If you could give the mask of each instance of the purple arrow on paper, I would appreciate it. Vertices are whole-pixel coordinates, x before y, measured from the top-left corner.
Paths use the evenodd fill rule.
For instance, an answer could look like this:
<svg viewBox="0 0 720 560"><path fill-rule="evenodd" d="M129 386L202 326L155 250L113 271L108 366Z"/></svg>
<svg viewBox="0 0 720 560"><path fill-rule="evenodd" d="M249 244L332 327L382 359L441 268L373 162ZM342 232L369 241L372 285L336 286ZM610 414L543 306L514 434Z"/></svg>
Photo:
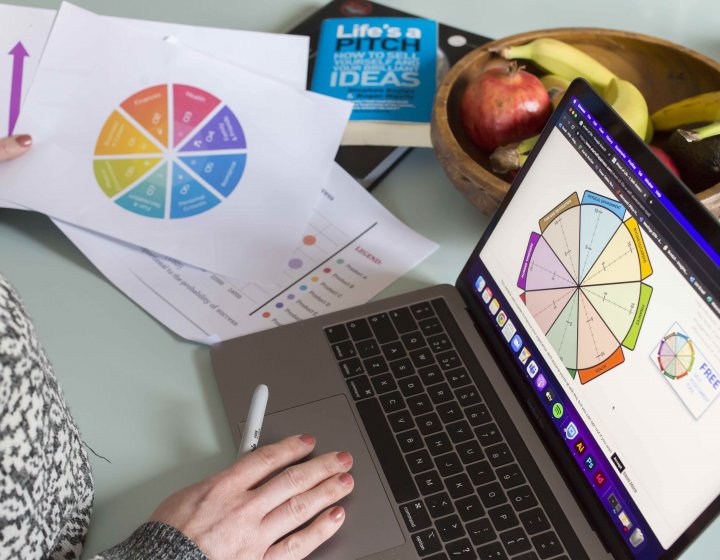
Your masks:
<svg viewBox="0 0 720 560"><path fill-rule="evenodd" d="M20 112L20 106L23 78L24 58L30 55L20 41L7 53L13 57L13 63L10 102L8 135L12 135Z"/></svg>

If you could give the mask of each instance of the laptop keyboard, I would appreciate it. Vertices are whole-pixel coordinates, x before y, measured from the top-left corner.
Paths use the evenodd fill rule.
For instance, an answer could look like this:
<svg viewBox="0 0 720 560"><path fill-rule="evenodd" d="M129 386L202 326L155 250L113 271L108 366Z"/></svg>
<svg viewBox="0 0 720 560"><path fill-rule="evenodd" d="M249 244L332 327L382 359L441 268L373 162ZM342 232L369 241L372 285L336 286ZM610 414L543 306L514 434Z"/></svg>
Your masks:
<svg viewBox="0 0 720 560"><path fill-rule="evenodd" d="M520 560L554 559L567 560L566 552L509 445L467 369L480 367L476 362L465 363L458 348L457 337L462 337L443 299L435 299L325 328L325 333L374 448L418 555L426 560L500 560L508 558Z"/></svg>

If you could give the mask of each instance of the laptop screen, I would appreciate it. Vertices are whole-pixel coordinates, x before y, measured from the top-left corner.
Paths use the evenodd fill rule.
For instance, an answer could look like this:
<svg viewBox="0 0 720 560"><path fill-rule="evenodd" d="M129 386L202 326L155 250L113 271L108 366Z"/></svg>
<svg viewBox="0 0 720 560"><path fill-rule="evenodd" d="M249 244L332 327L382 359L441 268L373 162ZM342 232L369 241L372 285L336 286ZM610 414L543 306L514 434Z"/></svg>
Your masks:
<svg viewBox="0 0 720 560"><path fill-rule="evenodd" d="M491 322L516 369L505 373L531 390L567 459L571 457L575 473L594 494L591 506L600 512L622 540L627 557L658 558L685 545L699 515L716 508L720 487L720 397L720 261L717 224L701 211L704 235L689 221L698 209L689 192L671 178L585 84L574 85L561 104L501 210L459 280L473 296L476 309Z"/></svg>

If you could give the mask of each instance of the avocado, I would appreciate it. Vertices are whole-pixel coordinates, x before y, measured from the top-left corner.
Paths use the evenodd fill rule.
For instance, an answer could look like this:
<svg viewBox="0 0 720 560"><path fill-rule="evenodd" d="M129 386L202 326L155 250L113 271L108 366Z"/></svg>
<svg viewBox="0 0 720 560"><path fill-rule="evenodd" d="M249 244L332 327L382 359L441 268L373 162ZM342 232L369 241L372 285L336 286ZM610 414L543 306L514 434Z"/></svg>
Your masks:
<svg viewBox="0 0 720 560"><path fill-rule="evenodd" d="M696 142L687 142L676 130L667 141L666 150L677 166L683 180L693 192L698 193L720 182L720 135L713 136Z"/></svg>

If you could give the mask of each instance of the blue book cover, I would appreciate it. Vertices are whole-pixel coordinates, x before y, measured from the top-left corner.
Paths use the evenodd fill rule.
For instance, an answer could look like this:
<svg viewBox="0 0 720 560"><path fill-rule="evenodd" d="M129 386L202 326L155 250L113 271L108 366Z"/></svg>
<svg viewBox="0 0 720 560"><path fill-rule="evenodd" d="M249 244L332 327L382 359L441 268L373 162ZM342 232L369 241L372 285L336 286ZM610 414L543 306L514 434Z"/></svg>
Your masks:
<svg viewBox="0 0 720 560"><path fill-rule="evenodd" d="M311 87L312 91L354 102L351 121L393 121L429 123L436 86L437 22L428 19L393 17L328 18L322 23Z"/></svg>

